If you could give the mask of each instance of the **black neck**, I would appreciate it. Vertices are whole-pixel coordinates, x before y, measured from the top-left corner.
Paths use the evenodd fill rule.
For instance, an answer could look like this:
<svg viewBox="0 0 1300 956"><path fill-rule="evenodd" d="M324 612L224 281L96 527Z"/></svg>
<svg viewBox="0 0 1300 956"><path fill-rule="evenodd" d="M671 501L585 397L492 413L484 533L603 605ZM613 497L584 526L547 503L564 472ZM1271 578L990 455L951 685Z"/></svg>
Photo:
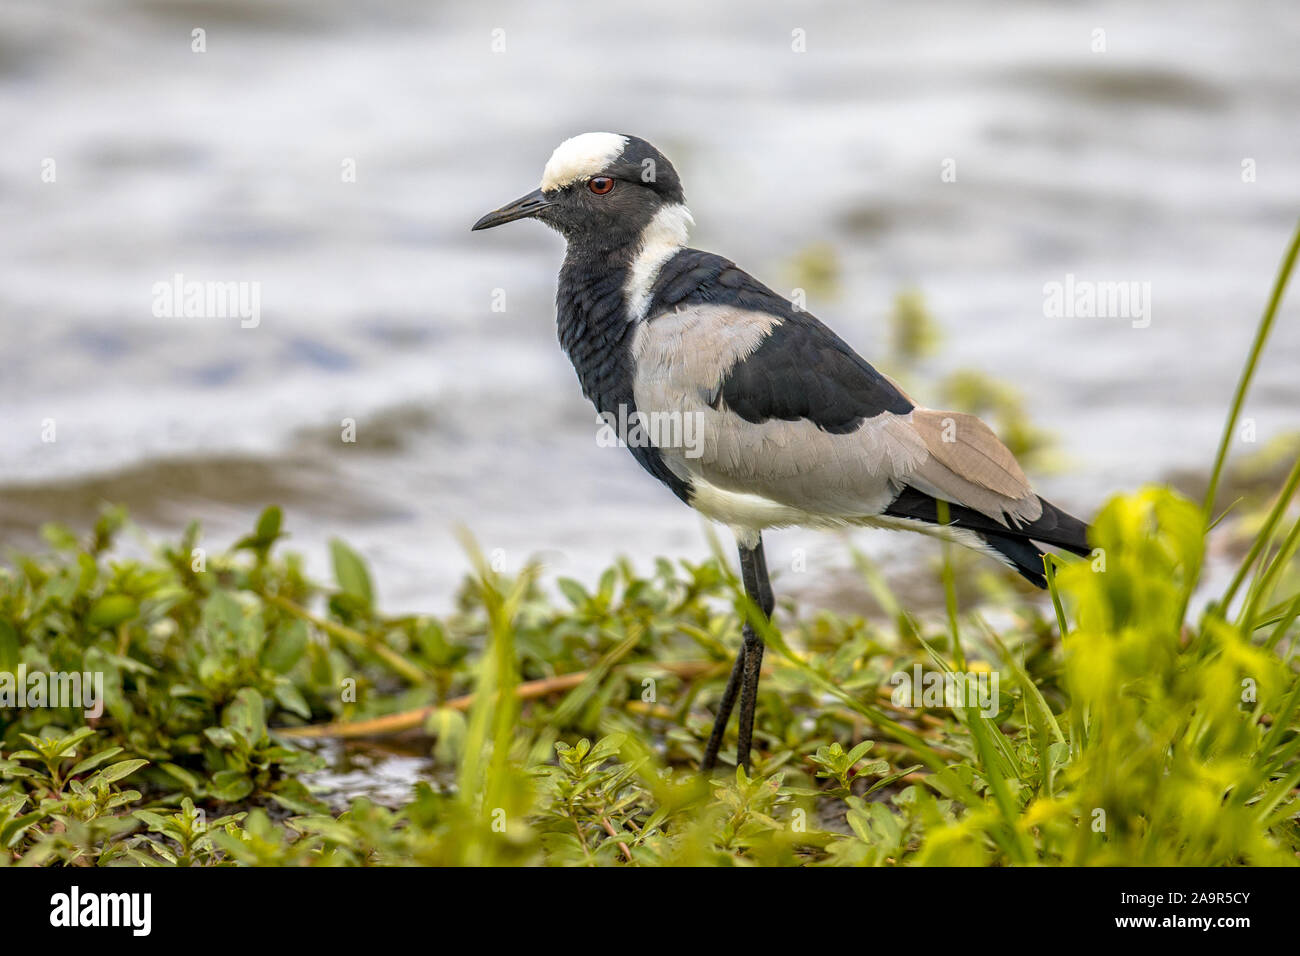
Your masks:
<svg viewBox="0 0 1300 956"><path fill-rule="evenodd" d="M585 395L599 411L617 413L619 404L632 405L630 348L635 323L629 320L623 291L629 275L630 251L624 250L613 253L575 249L571 244L559 276L557 291L557 319L559 342L573 363Z"/></svg>
<svg viewBox="0 0 1300 956"><path fill-rule="evenodd" d="M638 323L630 320L624 291L630 272L633 248L626 246L615 252L587 249L571 243L557 283L557 321L560 344L571 359L585 394L599 412L630 421L637 410L633 393L634 372L631 347ZM629 450L647 471L660 480L682 500L690 503L691 487L668 468L658 449L645 444L629 445ZM620 415L620 405L625 409L625 415Z"/></svg>

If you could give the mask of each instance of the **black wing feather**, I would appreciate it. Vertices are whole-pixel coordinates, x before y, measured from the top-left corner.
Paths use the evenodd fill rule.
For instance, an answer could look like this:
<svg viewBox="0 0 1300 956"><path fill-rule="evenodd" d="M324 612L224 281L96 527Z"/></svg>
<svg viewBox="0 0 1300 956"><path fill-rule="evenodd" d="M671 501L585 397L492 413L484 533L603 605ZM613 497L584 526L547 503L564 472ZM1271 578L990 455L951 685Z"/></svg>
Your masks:
<svg viewBox="0 0 1300 956"><path fill-rule="evenodd" d="M678 253L664 266L652 292L649 315L654 316L698 304L727 305L777 316L781 321L755 351L732 368L712 398L716 406L723 406L752 424L774 419L790 421L805 419L830 433L843 434L856 430L866 420L886 411L906 415L915 405L840 338L811 314L802 311L721 256L690 249Z"/></svg>

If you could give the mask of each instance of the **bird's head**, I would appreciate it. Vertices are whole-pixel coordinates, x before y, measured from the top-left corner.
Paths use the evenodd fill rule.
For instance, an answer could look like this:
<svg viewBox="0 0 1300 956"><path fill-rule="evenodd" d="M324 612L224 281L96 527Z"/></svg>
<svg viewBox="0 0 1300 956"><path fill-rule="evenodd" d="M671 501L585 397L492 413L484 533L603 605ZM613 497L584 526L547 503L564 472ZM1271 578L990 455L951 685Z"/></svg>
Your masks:
<svg viewBox="0 0 1300 956"><path fill-rule="evenodd" d="M671 163L654 146L638 137L595 131L570 138L558 146L545 166L539 188L479 219L471 229L477 231L524 218L536 218L560 232L570 244L595 249L614 249L635 245L652 221L675 218L683 231L690 220L679 178Z"/></svg>

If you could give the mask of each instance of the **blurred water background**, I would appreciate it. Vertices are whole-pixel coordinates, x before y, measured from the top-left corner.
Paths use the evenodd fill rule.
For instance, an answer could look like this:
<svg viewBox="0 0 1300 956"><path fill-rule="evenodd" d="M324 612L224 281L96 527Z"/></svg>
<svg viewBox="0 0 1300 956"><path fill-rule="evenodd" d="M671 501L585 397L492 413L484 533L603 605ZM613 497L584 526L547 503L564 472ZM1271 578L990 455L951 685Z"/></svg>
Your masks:
<svg viewBox="0 0 1300 956"><path fill-rule="evenodd" d="M943 348L907 379L918 400L952 369L973 368L1018 387L1034 424L1060 436L1058 468L1033 474L1040 491L1086 514L1113 492L1209 465L1234 382L1300 204L1300 9L1293 3L1020 3L943 0L932 4L689 2L571 4L206 0L6 0L0 7L0 544L29 547L47 519L83 528L104 499L124 503L149 534L172 536L196 516L215 545L232 541L268 502L284 505L293 545L326 577L328 537L342 535L373 562L384 608L443 610L467 565L453 528L463 523L508 571L539 555L552 571L589 580L616 555L704 557L702 524L619 450L597 447L594 416L555 340L553 298L562 240L535 223L470 235L479 214L533 188L552 147L586 129L634 132L661 146L680 170L697 223L692 244L723 253L783 292L802 282L795 262L807 249L832 249L839 273L807 305L885 372L886 319L900 290L919 288L944 331ZM1247 408L1261 444L1297 425L1300 390L1300 296L1290 298ZM180 273L188 280L261 283L261 324L244 329L237 318L155 318L152 287ZM1043 285L1065 278L1151 283L1150 327L1121 318L1046 318ZM788 593L846 574L848 551L837 537L791 530L769 535L770 560ZM901 537L863 530L853 542L876 556L933 554ZM342 419L356 420L356 443L341 442ZM191 51L193 29L206 31L206 53ZM506 312L492 312L495 289L505 290ZM790 573L799 548L811 574ZM944 160L955 161L956 182L942 181Z"/></svg>

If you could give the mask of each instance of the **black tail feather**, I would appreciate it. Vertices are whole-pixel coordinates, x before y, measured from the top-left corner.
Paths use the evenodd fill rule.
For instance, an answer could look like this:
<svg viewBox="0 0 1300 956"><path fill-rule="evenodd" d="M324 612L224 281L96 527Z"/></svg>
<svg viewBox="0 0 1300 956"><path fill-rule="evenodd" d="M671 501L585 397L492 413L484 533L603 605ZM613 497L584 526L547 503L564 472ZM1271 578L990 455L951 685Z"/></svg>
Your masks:
<svg viewBox="0 0 1300 956"><path fill-rule="evenodd" d="M1017 526L1006 526L983 514L961 505L948 504L948 523L954 527L974 531L991 548L1004 557L1022 576L1041 589L1046 587L1042 561L1043 552L1034 542L1062 549L1081 556L1090 554L1087 538L1087 525L1040 497L1043 512L1037 520ZM933 524L939 524L938 503L934 497L907 486L884 513L889 516L914 519Z"/></svg>
<svg viewBox="0 0 1300 956"><path fill-rule="evenodd" d="M979 536L991 549L997 552L1023 577L1038 588L1044 589L1048 586L1043 567L1043 552L1030 541L983 531Z"/></svg>

